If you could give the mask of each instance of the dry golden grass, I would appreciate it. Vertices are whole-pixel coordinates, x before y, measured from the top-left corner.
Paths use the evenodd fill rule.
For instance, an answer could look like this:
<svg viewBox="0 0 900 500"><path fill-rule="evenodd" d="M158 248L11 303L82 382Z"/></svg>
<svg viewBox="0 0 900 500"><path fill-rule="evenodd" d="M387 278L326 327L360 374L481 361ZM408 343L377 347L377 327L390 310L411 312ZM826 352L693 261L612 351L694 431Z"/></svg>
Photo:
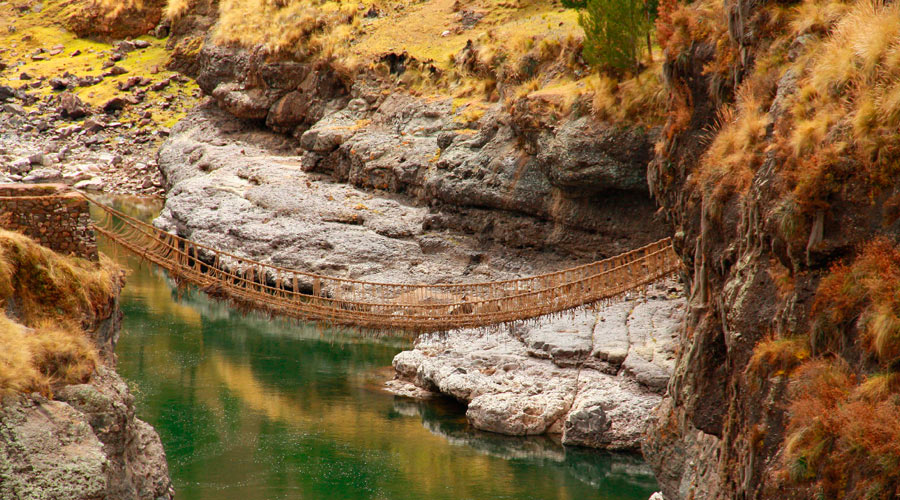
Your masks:
<svg viewBox="0 0 900 500"><path fill-rule="evenodd" d="M757 29L769 34L753 69L736 92L736 102L722 110L718 127L694 180L702 186L704 193L716 195L712 201L745 191L766 154L773 153L788 185L785 194L799 209L799 215L807 217L829 206L830 200L851 181L869 185L873 191L891 186L900 170L900 69L900 5L873 0L846 2L834 0L807 0L792 8L767 6L767 24ZM720 35L709 20L717 16L715 9L703 1L666 12L665 45L670 52L686 51L695 40L718 40ZM780 123L773 123L769 112L780 77L788 67L798 77L797 90L781 103ZM713 76L730 67L726 56L706 69ZM791 48L795 37L807 35L802 48ZM791 62L786 56L790 49L797 54ZM850 161L863 168L847 168Z"/></svg>
<svg viewBox="0 0 900 500"><path fill-rule="evenodd" d="M39 384L39 375L32 363L32 357L27 340L25 327L9 319L0 312L0 343L3 347L0 351L0 397L8 393L24 392L34 390Z"/></svg>
<svg viewBox="0 0 900 500"><path fill-rule="evenodd" d="M867 377L864 382L855 389L855 397L866 401L873 402L882 401L887 399L893 394L900 393L900 374L894 373L879 373Z"/></svg>
<svg viewBox="0 0 900 500"><path fill-rule="evenodd" d="M0 312L0 343L4 348L0 353L0 396L18 392L38 392L49 396L53 386L87 382L99 362L96 349L82 331L76 327L68 326L61 326L49 323L34 329L27 328L11 320Z"/></svg>
<svg viewBox="0 0 900 500"><path fill-rule="evenodd" d="M0 312L0 334L0 395L13 392L36 391L48 394L54 385L85 382L90 376L98 361L97 351L85 334L82 327L110 315L109 307L116 288L121 285L121 271L106 258L99 264L72 257L63 257L35 243L21 234L0 230Z"/></svg>
<svg viewBox="0 0 900 500"><path fill-rule="evenodd" d="M606 75L593 75L585 80L588 93L592 93L592 112L598 119L626 123L638 123L653 125L662 123L666 102L666 95L662 82L660 62L655 62L639 74L625 78L620 81Z"/></svg>
<svg viewBox="0 0 900 500"><path fill-rule="evenodd" d="M834 1L805 0L795 7L789 24L794 37L809 34L819 34L829 32L841 18L846 14L850 7L849 3L838 0Z"/></svg>
<svg viewBox="0 0 900 500"><path fill-rule="evenodd" d="M10 297L16 296L16 308L27 326L36 325L45 320L67 319L82 324L88 324L108 313L105 309L116 285L120 272L113 263L104 257L100 266L83 259L63 257L44 247L38 245L28 238L18 233L0 230L0 306L5 306Z"/></svg>
<svg viewBox="0 0 900 500"><path fill-rule="evenodd" d="M757 376L778 376L788 374L795 368L809 358L808 340L804 338L789 338L779 339L771 338L758 343L755 347L747 368L749 372Z"/></svg>
<svg viewBox="0 0 900 500"><path fill-rule="evenodd" d="M743 194L749 187L753 174L761 163L767 128L771 121L765 108L765 103L748 85L744 85L738 91L735 107L727 106L720 110L718 119L719 127L709 148L703 158L697 181L708 190L715 191L717 198L736 192Z"/></svg>
<svg viewBox="0 0 900 500"><path fill-rule="evenodd" d="M848 264L836 264L819 284L812 310L813 326L811 342L819 357L804 362L793 372L790 392L789 423L786 433L782 480L810 486L828 498L893 498L900 485L900 388L900 374L895 370L900 356L900 296L897 292L897 284L900 280L900 251L892 241L881 238L866 244ZM882 371L868 376L857 374L839 357L853 339L857 334L862 346L880 366ZM759 347L760 353L772 351L771 345ZM863 359L859 366L871 366L869 360Z"/></svg>
<svg viewBox="0 0 900 500"><path fill-rule="evenodd" d="M194 4L194 0L168 0L164 14L167 19L172 20L176 20L185 14L191 7Z"/></svg>
<svg viewBox="0 0 900 500"><path fill-rule="evenodd" d="M128 11L138 11L145 8L145 4L144 0L88 0L88 4L104 11L109 19L116 18L124 13Z"/></svg>
<svg viewBox="0 0 900 500"><path fill-rule="evenodd" d="M475 0L462 4L454 0L364 0L358 3L339 0L223 0L218 3L219 19L213 34L216 43L262 48L270 56L307 61L326 61L349 81L366 72L386 86L401 86L414 95L428 96L438 94L495 102L524 97L529 93L555 84L557 92L568 91L561 99L565 108L595 88L585 89L591 74L581 57L583 33L574 9L560 9L556 0L535 0L527 2L497 2L493 0ZM664 97L659 62L648 61L649 69L638 75L627 75L608 91L611 95L595 97L594 113L625 123L658 124L663 120ZM167 19L178 20L196 4L196 0L77 0L67 3L68 24L78 33L100 26L103 35L110 33L116 20L143 17L142 13L162 11ZM400 75L392 74L382 58L392 54L409 56ZM175 52L188 55L199 51L200 39L184 40ZM473 49L465 61L457 60L470 43ZM565 87L558 82L582 80L581 84Z"/></svg>
<svg viewBox="0 0 900 500"><path fill-rule="evenodd" d="M21 66L12 65L5 71L0 71L0 85L17 87L23 83L19 79L20 72L26 72L36 78L51 78L67 72L81 76L97 76L106 71L102 66L114 45L96 39L80 38L63 28L63 19L78 3L67 4L60 0L44 0L41 13L20 13L11 5L0 3L0 57L8 62L21 61ZM123 75L105 77L99 84L71 89L73 93L90 106L100 106L122 92L116 87L136 74L149 77L154 83L163 79L169 79L176 73L164 70L170 55L166 48L166 41L150 37L141 37L151 44L149 48L131 53L116 64L129 72ZM185 115L199 100L192 95L197 88L196 83L171 80L168 87L159 91L149 91L144 102L150 106L154 126L171 127ZM47 48L58 44L65 46L63 53L40 60L33 60L26 55L40 47ZM50 86L45 85L30 91L42 101L58 94ZM136 108L123 111L118 118L123 121L136 121L145 110ZM16 25L16 32L9 32L6 23ZM37 105L25 105L27 111L37 110Z"/></svg>
<svg viewBox="0 0 900 500"><path fill-rule="evenodd" d="M791 25L795 33L818 33L816 41L809 43L794 65L797 72L803 76L798 83L800 90L792 99L791 110L796 124L785 142L785 155L789 157L797 183L796 196L804 207L815 208L827 205L828 196L840 189L840 181L831 187L823 184L844 174L835 170L845 158L852 158L865 168L845 174L876 187L891 185L900 153L896 145L900 120L900 90L896 84L900 69L900 5L868 0L850 4L824 0L817 2L805 2L796 9L796 16Z"/></svg>

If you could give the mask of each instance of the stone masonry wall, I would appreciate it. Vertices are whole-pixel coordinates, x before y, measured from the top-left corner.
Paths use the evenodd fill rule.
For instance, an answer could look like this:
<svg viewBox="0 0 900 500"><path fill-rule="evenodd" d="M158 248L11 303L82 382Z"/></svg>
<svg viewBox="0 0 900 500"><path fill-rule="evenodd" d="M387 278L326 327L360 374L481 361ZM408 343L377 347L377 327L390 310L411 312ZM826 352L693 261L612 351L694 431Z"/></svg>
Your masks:
<svg viewBox="0 0 900 500"><path fill-rule="evenodd" d="M96 261L98 257L96 238L92 229L88 201L64 185L56 184L25 185L19 184L0 184L0 227L22 233L36 241L40 244L62 254L70 254Z"/></svg>

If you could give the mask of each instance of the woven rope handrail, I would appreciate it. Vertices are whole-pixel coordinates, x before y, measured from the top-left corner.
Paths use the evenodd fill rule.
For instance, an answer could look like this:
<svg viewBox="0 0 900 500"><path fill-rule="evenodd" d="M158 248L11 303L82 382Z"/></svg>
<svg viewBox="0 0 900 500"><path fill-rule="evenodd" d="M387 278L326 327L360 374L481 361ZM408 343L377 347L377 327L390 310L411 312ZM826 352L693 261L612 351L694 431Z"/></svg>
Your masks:
<svg viewBox="0 0 900 500"><path fill-rule="evenodd" d="M103 219L94 225L95 229L117 244L167 270L177 279L196 285L212 296L230 300L245 308L256 309L303 320L319 321L369 329L389 329L415 332L436 331L467 327L480 327L535 318L610 299L646 285L676 271L680 264L668 238L611 258L555 272L522 278L489 282L442 284L383 283L332 277L270 265L218 250L166 232L83 195L103 211Z"/></svg>

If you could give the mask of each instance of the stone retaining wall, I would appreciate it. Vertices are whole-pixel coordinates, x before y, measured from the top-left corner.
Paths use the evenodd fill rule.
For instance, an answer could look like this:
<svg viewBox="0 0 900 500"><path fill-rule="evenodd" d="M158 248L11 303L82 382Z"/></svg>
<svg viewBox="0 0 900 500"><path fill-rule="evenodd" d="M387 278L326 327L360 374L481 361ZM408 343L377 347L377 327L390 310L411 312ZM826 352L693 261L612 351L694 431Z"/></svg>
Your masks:
<svg viewBox="0 0 900 500"><path fill-rule="evenodd" d="M54 251L67 255L71 254L96 261L98 257L96 238L92 229L88 201L64 185L54 184L25 185L21 184L0 184L0 227L22 233Z"/></svg>

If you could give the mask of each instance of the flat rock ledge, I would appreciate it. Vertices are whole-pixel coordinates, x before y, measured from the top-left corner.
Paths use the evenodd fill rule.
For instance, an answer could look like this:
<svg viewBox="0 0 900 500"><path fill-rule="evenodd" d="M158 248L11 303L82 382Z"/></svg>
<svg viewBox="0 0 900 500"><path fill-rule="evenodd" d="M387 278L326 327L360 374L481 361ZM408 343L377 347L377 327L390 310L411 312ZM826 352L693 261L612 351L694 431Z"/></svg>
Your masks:
<svg viewBox="0 0 900 500"><path fill-rule="evenodd" d="M639 449L641 436L654 408L660 403L675 362L675 340L684 312L684 302L680 287L673 281L665 281L650 287L646 294L592 310L581 310L531 324L510 326L491 330L463 330L420 336L412 350L402 352L394 358L395 378L387 383L388 390L398 395L420 399L444 394L467 404L467 420L477 429L511 435L561 434L562 444L617 450Z"/></svg>

